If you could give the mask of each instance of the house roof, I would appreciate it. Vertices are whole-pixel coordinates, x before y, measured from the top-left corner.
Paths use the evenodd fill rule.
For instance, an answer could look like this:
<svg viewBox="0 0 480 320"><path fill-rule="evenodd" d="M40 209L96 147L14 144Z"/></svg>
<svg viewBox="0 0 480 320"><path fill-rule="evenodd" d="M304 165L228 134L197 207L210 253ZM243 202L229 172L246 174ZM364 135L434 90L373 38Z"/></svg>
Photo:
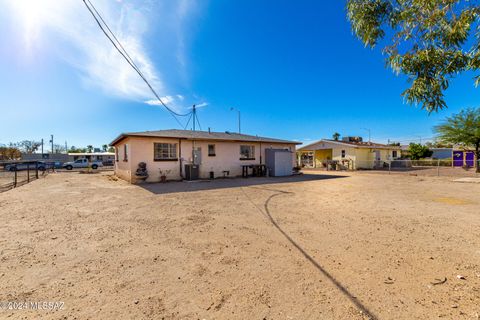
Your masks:
<svg viewBox="0 0 480 320"><path fill-rule="evenodd" d="M395 146L384 144L369 142L358 142L340 141L328 139L323 139L310 144L309 144L298 149L299 151L304 150L308 150L308 148L322 142L331 143L346 146L352 146L356 148L382 149L396 149L400 150L401 148L399 146Z"/></svg>
<svg viewBox="0 0 480 320"><path fill-rule="evenodd" d="M203 140L209 140L251 142L273 143L296 144L302 144L299 142L263 137L242 134L229 132L216 132L171 129L167 130L150 131L138 132L122 133L109 144L113 146L122 140L127 137L144 137L165 138L169 138Z"/></svg>

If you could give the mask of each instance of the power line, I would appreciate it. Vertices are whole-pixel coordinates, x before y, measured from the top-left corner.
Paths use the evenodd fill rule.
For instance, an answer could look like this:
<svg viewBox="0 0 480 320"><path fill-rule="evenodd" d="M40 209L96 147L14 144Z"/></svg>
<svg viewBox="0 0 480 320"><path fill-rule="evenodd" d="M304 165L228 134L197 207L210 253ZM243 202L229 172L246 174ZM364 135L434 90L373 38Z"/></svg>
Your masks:
<svg viewBox="0 0 480 320"><path fill-rule="evenodd" d="M195 111L195 117L199 126L200 130L201 132L202 130L202 128L197 114L196 113Z"/></svg>
<svg viewBox="0 0 480 320"><path fill-rule="evenodd" d="M191 119L192 119L193 113L193 111L189 118L185 126L184 125L184 130L186 130L186 128L187 128L189 124Z"/></svg>
<svg viewBox="0 0 480 320"><path fill-rule="evenodd" d="M184 114L180 114L174 111L166 105L160 97L140 70L140 69L135 63L121 43L100 14L90 0L86 0L83 0L83 1L87 8L90 12L105 35L128 63L129 63L131 67L135 70L148 86L152 92L165 108L172 113L178 116L187 116L191 113ZM97 15L115 40L114 42L110 36L103 27L96 15ZM90 6L91 6L96 13L91 10ZM89 6L86 1L91 5Z"/></svg>
<svg viewBox="0 0 480 320"><path fill-rule="evenodd" d="M146 78L143 74L115 35L90 0L83 0L86 7L91 14L94 19L101 30L115 48L122 56L127 62L137 73L147 85L151 91L154 95L159 101L170 113L181 127L183 126L176 116L188 116L192 113L183 114L177 113L166 105ZM107 32L102 24L103 23L109 32ZM111 38L114 37L115 41Z"/></svg>

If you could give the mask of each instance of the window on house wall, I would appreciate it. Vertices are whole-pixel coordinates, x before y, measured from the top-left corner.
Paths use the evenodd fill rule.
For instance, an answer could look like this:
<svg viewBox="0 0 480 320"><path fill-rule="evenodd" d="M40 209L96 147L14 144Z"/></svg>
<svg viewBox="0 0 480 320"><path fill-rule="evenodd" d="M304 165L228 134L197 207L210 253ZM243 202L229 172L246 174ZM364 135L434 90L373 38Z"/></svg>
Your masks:
<svg viewBox="0 0 480 320"><path fill-rule="evenodd" d="M128 161L128 144L125 144L124 147L124 157L123 161L126 161L124 162Z"/></svg>
<svg viewBox="0 0 480 320"><path fill-rule="evenodd" d="M240 159L243 160L254 160L255 158L255 147L251 145L241 145L240 148Z"/></svg>
<svg viewBox="0 0 480 320"><path fill-rule="evenodd" d="M341 157L344 158L346 157L346 152L347 151L343 150L341 152Z"/></svg>
<svg viewBox="0 0 480 320"><path fill-rule="evenodd" d="M177 155L177 144L165 143L154 143L154 161L174 161L178 160Z"/></svg>
<svg viewBox="0 0 480 320"><path fill-rule="evenodd" d="M397 158L398 156L398 152L395 150L392 151L392 156L393 158Z"/></svg>
<svg viewBox="0 0 480 320"><path fill-rule="evenodd" d="M216 144L209 144L208 147L208 156L216 156L215 145Z"/></svg>

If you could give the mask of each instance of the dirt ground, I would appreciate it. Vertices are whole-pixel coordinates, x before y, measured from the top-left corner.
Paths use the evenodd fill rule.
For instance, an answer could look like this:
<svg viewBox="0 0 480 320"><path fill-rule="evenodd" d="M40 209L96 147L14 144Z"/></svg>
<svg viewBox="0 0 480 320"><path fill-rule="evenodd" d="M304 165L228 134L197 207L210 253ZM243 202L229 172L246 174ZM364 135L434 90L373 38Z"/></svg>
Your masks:
<svg viewBox="0 0 480 320"><path fill-rule="evenodd" d="M423 167L418 166L410 168L392 168L390 172L389 172L388 168L371 170L361 170L357 171L357 174L365 173L370 174L374 174L376 173L381 174L400 175L423 176L429 176L434 177L438 176L445 177L467 177L480 178L480 173L476 172L475 168L463 169L465 168L457 168L442 166L438 167L426 166ZM304 169L305 172L317 172L321 171L326 172L328 171L325 169Z"/></svg>
<svg viewBox="0 0 480 320"><path fill-rule="evenodd" d="M317 174L310 172L304 176L291 178L256 178L209 182L156 184L142 187L130 185L105 173L86 175L75 173L56 173L0 195L0 302L45 301L64 303L62 310L0 310L0 319L344 319L480 319L480 184L452 182L452 178L358 173Z"/></svg>

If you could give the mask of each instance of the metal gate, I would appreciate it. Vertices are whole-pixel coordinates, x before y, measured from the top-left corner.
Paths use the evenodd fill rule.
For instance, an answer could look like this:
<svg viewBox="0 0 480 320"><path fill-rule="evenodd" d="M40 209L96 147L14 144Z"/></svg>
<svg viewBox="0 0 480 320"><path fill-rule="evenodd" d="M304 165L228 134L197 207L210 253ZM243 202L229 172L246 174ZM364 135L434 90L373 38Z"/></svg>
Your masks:
<svg viewBox="0 0 480 320"><path fill-rule="evenodd" d="M462 151L453 151L453 166L456 167L462 167L464 163L464 152Z"/></svg>

